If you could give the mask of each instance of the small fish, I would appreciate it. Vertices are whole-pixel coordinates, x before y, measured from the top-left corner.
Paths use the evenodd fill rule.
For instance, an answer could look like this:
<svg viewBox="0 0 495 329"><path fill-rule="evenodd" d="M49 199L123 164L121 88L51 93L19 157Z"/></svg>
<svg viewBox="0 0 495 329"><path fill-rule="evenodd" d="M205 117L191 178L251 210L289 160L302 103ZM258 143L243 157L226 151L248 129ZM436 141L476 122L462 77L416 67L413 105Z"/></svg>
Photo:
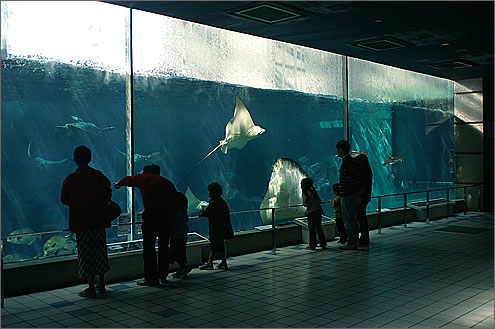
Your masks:
<svg viewBox="0 0 495 329"><path fill-rule="evenodd" d="M21 253L12 253L14 254L10 254L3 256L3 262L6 263L17 262L29 260L33 259L33 258ZM35 258L37 257L33 257Z"/></svg>
<svg viewBox="0 0 495 329"><path fill-rule="evenodd" d="M55 235L49 238L44 244L43 249L43 253L45 257L60 255L67 254L74 254L76 249L76 242L72 238L72 234L70 234L65 236L61 235Z"/></svg>
<svg viewBox="0 0 495 329"><path fill-rule="evenodd" d="M158 162L166 158L166 156L164 153L160 152L152 152L154 153L149 154L146 160L153 163Z"/></svg>
<svg viewBox="0 0 495 329"><path fill-rule="evenodd" d="M382 166L386 167L387 166L396 164L399 162L405 163L404 162L404 158L405 154L404 154L400 157L392 157L392 156L390 153L388 159L385 160L382 164Z"/></svg>
<svg viewBox="0 0 495 329"><path fill-rule="evenodd" d="M32 234L34 235L17 236L11 237L7 237L7 242L14 244L22 244L32 246L33 243L37 240L41 240L41 234ZM11 235L30 234L35 233L33 229L29 227L25 227L27 228L23 228L12 231L9 235Z"/></svg>
<svg viewBox="0 0 495 329"><path fill-rule="evenodd" d="M361 154L362 154L366 155L368 152L368 148L366 151L362 152L354 150L351 150L349 153L351 156L356 157Z"/></svg>

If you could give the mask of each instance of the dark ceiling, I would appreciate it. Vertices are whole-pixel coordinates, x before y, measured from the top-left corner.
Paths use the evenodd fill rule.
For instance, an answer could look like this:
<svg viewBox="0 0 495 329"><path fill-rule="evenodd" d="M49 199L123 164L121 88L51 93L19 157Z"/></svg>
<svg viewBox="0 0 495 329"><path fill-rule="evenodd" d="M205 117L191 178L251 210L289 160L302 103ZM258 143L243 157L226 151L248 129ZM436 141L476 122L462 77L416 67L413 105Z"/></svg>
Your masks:
<svg viewBox="0 0 495 329"><path fill-rule="evenodd" d="M493 77L494 21L494 1L380 1L376 2L360 1L337 2L333 1L301 1L263 2L270 4L302 12L305 16L283 22L269 24L229 14L234 10L262 2L226 1L104 1L112 3L217 27L318 49L454 80L484 77ZM399 43L404 42L407 47L378 51L357 47L352 44L358 41L373 39L378 37L386 37Z"/></svg>

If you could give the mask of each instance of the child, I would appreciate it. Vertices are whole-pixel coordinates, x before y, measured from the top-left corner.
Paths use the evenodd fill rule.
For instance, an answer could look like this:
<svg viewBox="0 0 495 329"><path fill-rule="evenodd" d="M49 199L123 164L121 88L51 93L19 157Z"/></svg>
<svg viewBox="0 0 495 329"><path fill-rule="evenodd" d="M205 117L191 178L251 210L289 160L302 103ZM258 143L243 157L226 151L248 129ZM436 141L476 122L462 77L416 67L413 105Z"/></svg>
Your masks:
<svg viewBox="0 0 495 329"><path fill-rule="evenodd" d="M339 239L338 243L345 244L347 241L347 235L344 224L342 216L341 201L338 184L333 184L332 188L333 192L333 193L336 197L333 199L329 200L329 202L334 209L334 213L336 222L337 229L339 234Z"/></svg>
<svg viewBox="0 0 495 329"><path fill-rule="evenodd" d="M313 180L308 177L301 180L301 184L302 196L303 205L307 208L306 212L308 220L309 234L309 245L304 249L316 250L316 234L317 232L320 242L320 246L322 250L326 250L326 241L324 233L321 224L322 212L321 201L316 190L313 185Z"/></svg>
<svg viewBox="0 0 495 329"><path fill-rule="evenodd" d="M208 218L209 228L210 252L208 260L204 265L200 266L200 270L213 270L213 261L216 254L220 255L222 262L216 267L219 269L228 270L226 259L224 244L224 240L234 237L232 226L230 220L230 211L226 202L221 198L222 188L216 181L208 185L208 196L210 197L209 204L207 207L199 212L199 216L206 217Z"/></svg>
<svg viewBox="0 0 495 329"><path fill-rule="evenodd" d="M177 200L177 209L174 228L171 236L170 245L171 254L170 259L170 264L172 264L176 261L179 265L179 270L171 277L176 278L187 279L187 275L191 270L187 263L186 253L187 239L188 228L187 224L188 220L187 210L188 206L188 199L183 193L177 192L176 196Z"/></svg>

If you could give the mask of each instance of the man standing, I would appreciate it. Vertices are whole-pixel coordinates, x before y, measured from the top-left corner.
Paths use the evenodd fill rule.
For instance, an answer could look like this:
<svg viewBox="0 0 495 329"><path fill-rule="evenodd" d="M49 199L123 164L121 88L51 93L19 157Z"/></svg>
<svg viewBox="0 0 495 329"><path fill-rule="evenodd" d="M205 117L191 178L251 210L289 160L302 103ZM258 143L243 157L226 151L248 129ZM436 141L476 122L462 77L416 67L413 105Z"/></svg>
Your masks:
<svg viewBox="0 0 495 329"><path fill-rule="evenodd" d="M349 154L350 148L350 143L346 140L341 140L336 145L337 155L343 159L341 167L339 171L339 191L341 195L342 214L345 227L348 237L348 239L345 245L339 247L339 249L346 250L357 250L358 229L357 210L361 199L360 190L360 165L358 161Z"/></svg>
<svg viewBox="0 0 495 329"><path fill-rule="evenodd" d="M156 286L160 284L159 279L163 283L165 282L169 271L169 239L175 222L176 204L176 189L173 183L167 179L160 176L160 167L156 165L151 165L143 167L143 174L125 177L113 185L117 189L124 186L138 187L142 195L144 210L142 217L143 221L142 225L143 243L144 279L137 282L138 285L145 286ZM158 265L156 260L155 242L158 237Z"/></svg>
<svg viewBox="0 0 495 329"><path fill-rule="evenodd" d="M360 183L361 187L360 191L361 199L357 211L357 217L359 224L361 235L359 239L359 246L361 249L368 248L370 243L369 234L369 226L367 221L366 210L366 205L370 202L371 198L372 188L372 173L367 156L364 154L359 154L356 158L360 165Z"/></svg>
<svg viewBox="0 0 495 329"><path fill-rule="evenodd" d="M79 296L84 297L95 298L97 290L102 293L106 292L104 281L104 273L109 270L105 228L110 227L110 223L107 219L106 203L110 201L112 192L108 178L101 172L88 166L91 160L91 151L86 146L78 146L74 151L74 161L78 167L76 171L68 175L64 180L61 193L61 202L69 207L69 230L76 233L76 237L78 253L78 276L87 279L89 287L83 291L79 292ZM98 274L98 284L95 289L95 278Z"/></svg>

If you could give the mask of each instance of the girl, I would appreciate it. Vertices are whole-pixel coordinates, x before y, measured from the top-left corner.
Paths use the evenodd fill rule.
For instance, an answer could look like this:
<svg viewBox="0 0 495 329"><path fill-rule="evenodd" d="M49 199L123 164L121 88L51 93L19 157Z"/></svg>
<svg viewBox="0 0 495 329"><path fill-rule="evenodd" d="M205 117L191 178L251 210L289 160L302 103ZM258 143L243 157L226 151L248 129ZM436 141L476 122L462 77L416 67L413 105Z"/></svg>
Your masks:
<svg viewBox="0 0 495 329"><path fill-rule="evenodd" d="M308 220L309 234L309 245L305 249L316 250L316 232L318 235L321 249L324 250L326 249L326 241L324 233L321 224L322 216L322 212L321 201L316 190L313 185L313 180L307 177L301 180L301 185L303 205L307 208L306 212Z"/></svg>

